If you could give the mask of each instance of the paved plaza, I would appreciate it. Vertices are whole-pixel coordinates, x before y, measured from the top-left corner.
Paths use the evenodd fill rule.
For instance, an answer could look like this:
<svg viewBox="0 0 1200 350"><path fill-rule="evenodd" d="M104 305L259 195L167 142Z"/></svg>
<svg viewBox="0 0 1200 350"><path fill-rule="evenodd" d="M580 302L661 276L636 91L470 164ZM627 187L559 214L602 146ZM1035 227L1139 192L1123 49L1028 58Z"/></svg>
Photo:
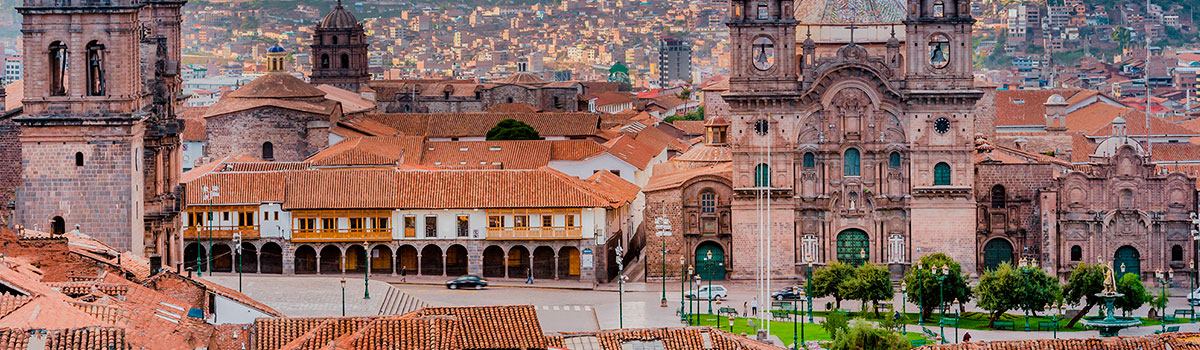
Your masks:
<svg viewBox="0 0 1200 350"><path fill-rule="evenodd" d="M599 290L578 289L579 284L567 282L557 285L552 281L538 282L531 287L518 280L493 280L493 287L482 290L448 290L435 279L409 279L407 284L390 277L372 278L370 282L371 299L363 299L363 279L361 275L346 275L346 315L377 315L389 288L394 288L431 306L473 306L527 304L536 306L544 331L559 332L617 328L623 326L629 328L680 326L679 318L675 313L680 305L680 287L678 282L668 282L666 288L667 307L660 307L662 285L658 283L628 283L623 298L623 312L619 311L619 296L614 285L602 285ZM243 292L290 317L340 316L342 311L340 276L279 276L245 275L243 279ZM729 288L729 298L720 305L735 307L740 311L753 300L755 287L754 283L724 281L723 285ZM1007 340L1052 337L1052 332L996 331L969 330L973 340ZM1181 296L1186 294L1186 288L1171 289L1172 297L1167 309L1189 308ZM206 278L235 289L238 283L236 275L220 274ZM1146 326L1122 331L1122 335L1151 335L1159 326ZM1058 332L1060 338L1098 337L1097 331ZM1183 332L1200 331L1200 323L1180 324ZM814 299L814 307L822 311L831 299ZM860 306L858 302L843 300L843 309L857 310ZM1133 314L1144 317L1149 308L1144 307ZM972 302L966 305L967 311L980 311ZM771 285L773 289L780 289L789 284L782 282ZM954 338L953 328L946 328L947 338ZM909 332L920 332L919 326L909 325ZM936 322L925 326L938 333ZM700 302L701 311L707 311L708 302ZM908 304L908 311L913 312L918 308L915 304ZM761 308L770 308L770 301L760 303ZM959 329L959 337L967 331Z"/></svg>

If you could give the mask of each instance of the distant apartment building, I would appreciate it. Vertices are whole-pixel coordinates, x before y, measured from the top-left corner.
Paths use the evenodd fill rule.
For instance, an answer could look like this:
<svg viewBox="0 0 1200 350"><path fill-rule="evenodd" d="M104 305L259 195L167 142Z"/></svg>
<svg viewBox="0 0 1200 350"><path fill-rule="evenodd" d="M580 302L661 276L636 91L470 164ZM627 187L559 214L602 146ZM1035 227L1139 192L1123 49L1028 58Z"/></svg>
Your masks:
<svg viewBox="0 0 1200 350"><path fill-rule="evenodd" d="M659 41L659 85L665 87L676 81L688 81L691 77L691 69L692 49L689 42L684 39L665 37Z"/></svg>
<svg viewBox="0 0 1200 350"><path fill-rule="evenodd" d="M6 84L23 79L23 60L21 55L9 55L5 57L4 72L3 80L5 85Z"/></svg>

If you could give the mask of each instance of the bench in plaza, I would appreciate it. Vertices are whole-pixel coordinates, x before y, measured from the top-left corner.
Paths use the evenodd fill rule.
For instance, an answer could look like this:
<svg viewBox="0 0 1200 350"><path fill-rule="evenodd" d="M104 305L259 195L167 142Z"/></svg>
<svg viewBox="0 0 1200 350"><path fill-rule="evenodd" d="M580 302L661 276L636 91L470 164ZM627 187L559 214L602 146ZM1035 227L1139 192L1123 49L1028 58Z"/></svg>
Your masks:
<svg viewBox="0 0 1200 350"><path fill-rule="evenodd" d="M1003 329L1007 327L1007 328L1011 330L1015 330L1014 326L1014 322L1008 321L995 321L993 324L993 328L996 329Z"/></svg>
<svg viewBox="0 0 1200 350"><path fill-rule="evenodd" d="M1047 330L1054 330L1059 329L1059 325L1057 322L1049 321L1039 321L1037 327L1038 331Z"/></svg>
<svg viewBox="0 0 1200 350"><path fill-rule="evenodd" d="M957 327L959 323L959 319L957 318L945 318L943 319L942 320L942 324L946 326L955 327Z"/></svg>
<svg viewBox="0 0 1200 350"><path fill-rule="evenodd" d="M728 315L733 316L737 316L737 311L735 308L729 307L722 307L718 309L718 314Z"/></svg>
<svg viewBox="0 0 1200 350"><path fill-rule="evenodd" d="M1162 317L1162 321L1166 323L1170 323L1178 321L1178 320L1175 316L1171 315L1163 315Z"/></svg>
<svg viewBox="0 0 1200 350"><path fill-rule="evenodd" d="M1179 318L1191 318L1193 314L1193 310L1189 309L1175 309L1174 312L1174 317Z"/></svg>
<svg viewBox="0 0 1200 350"><path fill-rule="evenodd" d="M1166 327L1165 333L1168 333L1179 332L1180 326L1168 326L1170 327ZM1154 332L1156 334L1161 334L1165 332L1163 330L1159 330Z"/></svg>
<svg viewBox="0 0 1200 350"><path fill-rule="evenodd" d="M912 347L918 347L923 346L927 344L925 339L913 339L915 340L911 340Z"/></svg>

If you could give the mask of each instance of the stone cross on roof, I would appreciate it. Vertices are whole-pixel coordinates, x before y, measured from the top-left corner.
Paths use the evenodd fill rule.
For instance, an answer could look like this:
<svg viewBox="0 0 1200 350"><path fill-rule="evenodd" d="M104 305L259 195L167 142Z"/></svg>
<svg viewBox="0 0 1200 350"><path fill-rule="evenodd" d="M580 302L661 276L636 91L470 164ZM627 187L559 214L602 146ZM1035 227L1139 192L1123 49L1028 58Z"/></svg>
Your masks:
<svg viewBox="0 0 1200 350"><path fill-rule="evenodd" d="M856 26L853 22L848 26L843 28L851 30L850 31L850 44L854 44L854 33L855 29L858 29L862 27Z"/></svg>

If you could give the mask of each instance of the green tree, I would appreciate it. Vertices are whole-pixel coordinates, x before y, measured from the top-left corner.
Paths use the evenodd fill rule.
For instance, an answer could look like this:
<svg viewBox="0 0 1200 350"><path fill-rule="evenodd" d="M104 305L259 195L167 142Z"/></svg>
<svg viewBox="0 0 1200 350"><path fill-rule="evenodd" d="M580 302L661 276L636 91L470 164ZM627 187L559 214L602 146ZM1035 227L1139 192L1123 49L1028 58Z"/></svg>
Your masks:
<svg viewBox="0 0 1200 350"><path fill-rule="evenodd" d="M859 266L854 269L854 277L843 282L839 287L839 293L847 299L860 300L864 309L865 309L868 302L875 304L882 300L890 300L893 296L893 289L890 278L890 272L884 267L867 263ZM880 317L877 306L874 311L876 317Z"/></svg>
<svg viewBox="0 0 1200 350"><path fill-rule="evenodd" d="M1076 266L1073 270L1066 284L1063 289L1063 296L1066 301L1074 305L1084 305L1079 313L1070 320L1066 327L1071 328L1096 305L1104 301L1095 294L1100 293L1104 290L1104 282L1106 266L1101 264L1089 264L1083 263Z"/></svg>
<svg viewBox="0 0 1200 350"><path fill-rule="evenodd" d="M907 341L905 337L894 331L880 328L869 322L859 319L852 321L843 334L835 336L833 341L829 348L831 350L859 350L863 349L880 350L906 350L911 348L911 344Z"/></svg>
<svg viewBox="0 0 1200 350"><path fill-rule="evenodd" d="M1114 300L1114 307L1123 311L1127 314L1139 308L1149 301L1151 297L1146 290L1138 274L1126 273L1116 283L1116 291L1124 295Z"/></svg>
<svg viewBox="0 0 1200 350"><path fill-rule="evenodd" d="M976 291L978 296L977 305L981 308L991 312L990 325L996 321L1001 315L1010 310L1023 310L1032 314L1057 300L1061 292L1057 279L1036 268L1024 269L1013 268L1011 264L1006 262L1001 264L994 270L987 271L981 276Z"/></svg>
<svg viewBox="0 0 1200 350"><path fill-rule="evenodd" d="M494 127L487 132L486 137L487 140L535 140L540 139L539 133L529 125L521 121L513 119L503 119Z"/></svg>
<svg viewBox="0 0 1200 350"><path fill-rule="evenodd" d="M1115 26L1113 30L1110 34L1110 39L1114 42L1118 43L1121 48L1128 48L1131 43L1131 34L1128 28L1121 26Z"/></svg>
<svg viewBox="0 0 1200 350"><path fill-rule="evenodd" d="M917 265L907 273L904 280L908 289L909 301L920 303L923 317L929 317L938 303L942 301L950 302L957 299L964 303L972 298L972 291L962 274L960 264L943 253L934 253L920 258ZM944 280L940 290L938 278L931 272L935 265L940 275L941 267L949 265L949 273Z"/></svg>
<svg viewBox="0 0 1200 350"><path fill-rule="evenodd" d="M826 267L816 270L813 275L812 288L811 294L815 297L834 297L837 309L841 309L840 302L846 297L842 292L842 284L853 279L855 274L855 269L848 265L839 261L835 261Z"/></svg>

